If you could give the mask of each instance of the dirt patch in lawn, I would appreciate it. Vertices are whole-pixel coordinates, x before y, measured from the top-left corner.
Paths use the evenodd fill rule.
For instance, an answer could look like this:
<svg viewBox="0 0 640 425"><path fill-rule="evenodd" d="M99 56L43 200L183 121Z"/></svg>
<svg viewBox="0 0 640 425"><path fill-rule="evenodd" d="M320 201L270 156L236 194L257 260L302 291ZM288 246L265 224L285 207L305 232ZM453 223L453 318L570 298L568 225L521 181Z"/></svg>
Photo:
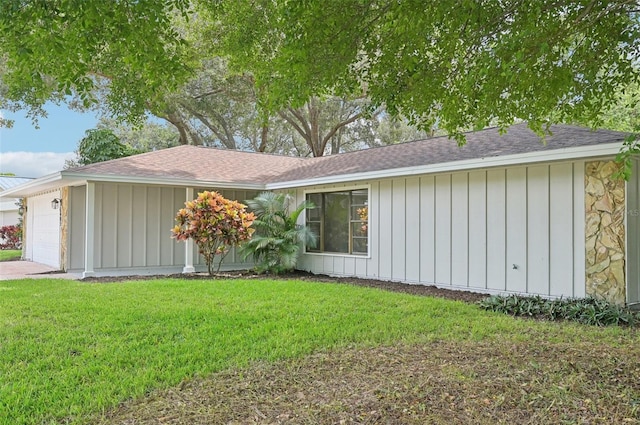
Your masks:
<svg viewBox="0 0 640 425"><path fill-rule="evenodd" d="M221 372L208 377L190 380L175 388L153 393L144 398L128 402L96 419L99 424L443 424L461 423L480 424L602 423L607 424L640 423L640 349L627 350L590 344L553 344L539 341L526 343L464 342L435 342L425 345L363 348L319 353L303 359L272 364L258 363L248 368Z"/></svg>
<svg viewBox="0 0 640 425"><path fill-rule="evenodd" d="M487 294L458 290L443 289L435 286L394 282L370 279L364 279L352 277L346 278L338 278L301 271L297 271L277 276L253 273L249 271L239 271L235 272L223 273L212 276L202 273L144 276L91 277L81 279L87 282L116 282L128 280L142 280L166 278L209 280L214 279L292 279L306 281L349 284L370 287L388 291L400 292L415 295L438 297L472 303L479 301L488 296Z"/></svg>

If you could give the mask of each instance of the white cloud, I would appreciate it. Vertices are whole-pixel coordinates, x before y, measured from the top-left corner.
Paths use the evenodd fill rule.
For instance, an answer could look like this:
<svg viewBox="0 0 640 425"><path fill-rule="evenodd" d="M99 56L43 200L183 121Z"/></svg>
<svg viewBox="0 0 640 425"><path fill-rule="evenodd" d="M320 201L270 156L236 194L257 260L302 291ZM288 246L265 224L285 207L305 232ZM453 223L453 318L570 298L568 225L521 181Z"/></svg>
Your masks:
<svg viewBox="0 0 640 425"><path fill-rule="evenodd" d="M66 159L72 159L76 155L72 152L63 153L45 152L2 152L0 155L0 172L5 173L12 173L20 177L38 177L53 173L62 170Z"/></svg>

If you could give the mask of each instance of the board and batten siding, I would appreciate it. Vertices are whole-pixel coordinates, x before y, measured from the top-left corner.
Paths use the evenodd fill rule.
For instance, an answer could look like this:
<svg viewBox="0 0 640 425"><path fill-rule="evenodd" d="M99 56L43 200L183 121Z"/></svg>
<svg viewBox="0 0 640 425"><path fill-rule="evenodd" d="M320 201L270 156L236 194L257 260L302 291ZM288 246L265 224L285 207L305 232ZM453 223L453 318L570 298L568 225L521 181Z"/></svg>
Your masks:
<svg viewBox="0 0 640 425"><path fill-rule="evenodd" d="M171 237L171 229L175 224L176 212L183 207L186 200L186 189L182 187L171 187L129 184L95 183L94 258L94 269L97 274L122 274L174 272L181 272L185 264L185 242L177 241ZM70 208L69 263L68 267L71 272L84 270L86 186L70 188ZM224 259L222 269L247 268L251 264L241 263L239 256L232 252ZM256 192L225 190L220 190L224 197L244 201L249 196L254 197ZM206 264L198 254L196 245L194 244L194 265L197 271L206 271ZM202 190L216 190L199 188L194 190L194 197Z"/></svg>
<svg viewBox="0 0 640 425"><path fill-rule="evenodd" d="M626 213L627 229L627 302L630 304L636 304L640 303L640 160L635 159L631 178L627 185L627 209Z"/></svg>
<svg viewBox="0 0 640 425"><path fill-rule="evenodd" d="M338 184L299 188L296 192L297 202L303 201L306 191L336 191L358 187L369 187L369 256L322 253L303 253L298 267L315 273L343 276L354 276L423 284L493 293L526 293L554 297L581 297L585 296L584 162L576 161L538 165L534 165L367 181L357 184Z"/></svg>

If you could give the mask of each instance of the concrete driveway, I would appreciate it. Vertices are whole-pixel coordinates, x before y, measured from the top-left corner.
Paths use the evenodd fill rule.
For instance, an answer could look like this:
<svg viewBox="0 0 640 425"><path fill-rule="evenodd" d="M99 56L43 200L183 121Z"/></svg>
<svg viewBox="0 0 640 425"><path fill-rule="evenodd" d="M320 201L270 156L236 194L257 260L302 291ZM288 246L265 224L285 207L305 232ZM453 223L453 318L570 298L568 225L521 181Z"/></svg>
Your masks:
<svg viewBox="0 0 640 425"><path fill-rule="evenodd" d="M79 279L81 276L77 274L65 273L57 271L52 267L42 264L29 261L5 261L0 263L0 280L7 280L33 278L54 278L75 279Z"/></svg>

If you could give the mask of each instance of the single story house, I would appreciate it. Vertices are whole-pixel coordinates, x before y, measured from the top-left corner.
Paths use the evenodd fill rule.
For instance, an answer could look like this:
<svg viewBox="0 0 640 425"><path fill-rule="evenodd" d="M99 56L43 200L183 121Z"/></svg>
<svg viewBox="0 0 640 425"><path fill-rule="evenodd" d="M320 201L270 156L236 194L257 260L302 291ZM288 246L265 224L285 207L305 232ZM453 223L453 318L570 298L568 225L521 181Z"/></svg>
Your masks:
<svg viewBox="0 0 640 425"><path fill-rule="evenodd" d="M19 208L17 204L19 200L14 198L2 198L0 201L0 227L13 225L17 225L19 221ZM27 182L31 180L30 178L17 177L13 176L0 176L0 192L5 191L19 185Z"/></svg>
<svg viewBox="0 0 640 425"><path fill-rule="evenodd" d="M265 190L293 193L297 201L310 198L318 207L300 218L320 234L320 246L303 250L298 267L311 272L339 276L354 276L492 293L536 294L546 297L601 296L620 304L640 303L640 165L636 158L632 179L626 182L612 178L617 168L614 159L626 134L566 125L553 126L545 144L523 124L517 124L501 135L496 127L466 134L468 144L460 148L447 136L319 158L297 158L192 146L182 146L57 172L6 191L7 196L27 198L25 258L88 276L126 274L188 272L205 269L192 242L177 242L169 236L177 210L203 190L217 190L229 199L246 200ZM234 253L225 259L225 269L247 268Z"/></svg>

